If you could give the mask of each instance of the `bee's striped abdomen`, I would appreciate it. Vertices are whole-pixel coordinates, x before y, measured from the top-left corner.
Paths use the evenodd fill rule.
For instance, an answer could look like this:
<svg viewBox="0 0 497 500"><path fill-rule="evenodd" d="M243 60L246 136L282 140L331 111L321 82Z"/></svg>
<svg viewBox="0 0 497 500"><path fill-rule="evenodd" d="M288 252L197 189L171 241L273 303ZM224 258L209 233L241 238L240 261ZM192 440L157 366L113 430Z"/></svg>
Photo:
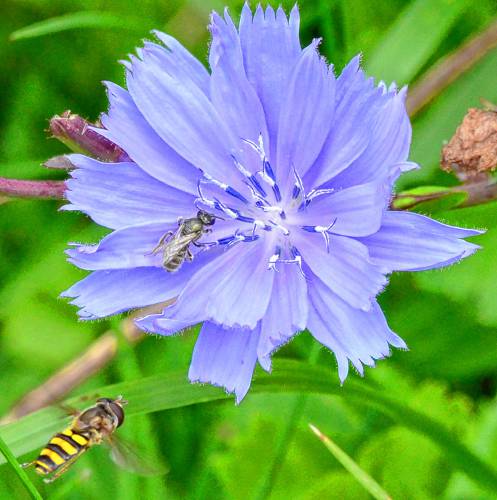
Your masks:
<svg viewBox="0 0 497 500"><path fill-rule="evenodd" d="M80 433L73 431L70 427L61 433L56 434L49 442L41 452L35 463L36 471L40 474L45 475L54 472L61 466L68 461L75 458L87 449L89 441L87 437Z"/></svg>
<svg viewBox="0 0 497 500"><path fill-rule="evenodd" d="M167 271L172 272L173 272L179 269L184 261L186 256L187 251L187 247L186 247L174 255L171 256L171 258L164 262L164 267Z"/></svg>

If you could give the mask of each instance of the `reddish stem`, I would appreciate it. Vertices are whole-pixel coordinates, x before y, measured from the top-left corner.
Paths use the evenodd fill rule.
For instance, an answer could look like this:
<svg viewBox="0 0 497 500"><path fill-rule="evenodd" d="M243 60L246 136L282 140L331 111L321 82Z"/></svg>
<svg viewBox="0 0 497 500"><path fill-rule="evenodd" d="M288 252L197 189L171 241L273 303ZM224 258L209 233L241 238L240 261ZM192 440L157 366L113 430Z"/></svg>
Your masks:
<svg viewBox="0 0 497 500"><path fill-rule="evenodd" d="M35 181L11 179L0 177L0 196L4 196L18 198L60 199L63 199L66 188L64 181Z"/></svg>

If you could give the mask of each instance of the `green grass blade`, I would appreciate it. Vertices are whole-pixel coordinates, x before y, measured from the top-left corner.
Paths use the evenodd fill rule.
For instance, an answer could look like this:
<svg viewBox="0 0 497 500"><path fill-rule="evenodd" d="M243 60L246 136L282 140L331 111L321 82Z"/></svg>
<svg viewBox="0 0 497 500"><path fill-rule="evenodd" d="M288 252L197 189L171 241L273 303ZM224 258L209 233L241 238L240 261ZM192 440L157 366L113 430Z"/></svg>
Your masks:
<svg viewBox="0 0 497 500"><path fill-rule="evenodd" d="M316 436L322 441L325 446L349 473L377 500L392 500L389 494L384 491L378 483L362 469L358 466L356 462L339 447L329 438L313 425L309 423L309 426Z"/></svg>
<svg viewBox="0 0 497 500"><path fill-rule="evenodd" d="M468 0L416 0L408 5L388 31L378 46L366 62L368 73L388 82L395 81L399 84L404 84L412 80L435 52L452 25L456 20L469 5Z"/></svg>
<svg viewBox="0 0 497 500"><path fill-rule="evenodd" d="M439 447L446 459L455 468L462 471L475 482L492 491L497 491L497 471L477 456L451 432L440 423L425 415L388 396L380 389L373 389L364 381L350 379L343 388L332 377L329 369L319 366L312 366L308 363L291 360L276 360L272 374L257 374L252 389L252 393L306 393L336 395L344 397L347 402L368 408L373 407L392 418L396 423L426 436ZM130 401L127 407L127 416L142 414L203 403L228 399L228 395L220 389L209 385L204 386L188 384L185 373L168 373L103 387L96 391L101 396L111 397L121 394ZM40 448L52 434L61 429L64 413L58 408L46 408L25 417L16 422L0 427L0 434L17 456ZM66 402L69 406L81 406L80 398L72 398ZM95 390L88 397L95 398Z"/></svg>
<svg viewBox="0 0 497 500"><path fill-rule="evenodd" d="M0 451L3 455L8 463L24 485L26 489L29 493L32 498L36 500L42 500L42 497L37 490L30 480L26 473L17 461L14 455L10 449L2 439L0 436Z"/></svg>
<svg viewBox="0 0 497 500"><path fill-rule="evenodd" d="M133 18L126 18L110 12L88 11L81 11L47 19L22 28L11 33L9 39L12 41L43 36L67 30L86 28L115 28L129 30L143 30L144 26L143 21Z"/></svg>

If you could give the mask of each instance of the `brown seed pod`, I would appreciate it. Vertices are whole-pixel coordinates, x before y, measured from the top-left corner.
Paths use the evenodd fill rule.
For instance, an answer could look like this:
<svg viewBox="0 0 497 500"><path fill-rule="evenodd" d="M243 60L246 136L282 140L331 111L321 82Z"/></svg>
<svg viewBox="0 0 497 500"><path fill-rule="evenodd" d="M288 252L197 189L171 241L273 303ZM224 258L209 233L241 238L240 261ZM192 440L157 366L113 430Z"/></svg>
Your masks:
<svg viewBox="0 0 497 500"><path fill-rule="evenodd" d="M495 169L497 165L497 113L493 110L485 110L470 108L449 143L442 148L441 161L442 169L453 172L462 180L478 177L483 173Z"/></svg>

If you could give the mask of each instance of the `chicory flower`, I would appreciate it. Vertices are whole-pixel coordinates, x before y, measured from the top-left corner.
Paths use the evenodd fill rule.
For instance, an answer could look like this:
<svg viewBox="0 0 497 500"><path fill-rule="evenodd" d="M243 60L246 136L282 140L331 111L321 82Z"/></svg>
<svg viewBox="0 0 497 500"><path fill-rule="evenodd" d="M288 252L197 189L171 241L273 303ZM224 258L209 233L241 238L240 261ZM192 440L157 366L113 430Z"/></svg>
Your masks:
<svg viewBox="0 0 497 500"><path fill-rule="evenodd" d="M272 353L305 328L337 357L339 379L344 382L351 362L359 373L390 353L390 347L407 348L403 340L391 331L376 300L392 271L416 271L449 265L473 253L479 247L462 239L480 232L448 226L414 213L388 210L394 183L400 174L417 166L408 160L412 129L405 109L406 89L377 85L361 71L359 57L353 58L338 77L319 54L317 40L302 50L299 38L299 12L257 8L254 13L245 4L238 29L226 11L222 17L213 12L211 20L210 72L174 38L155 31L159 43L146 42L126 64L126 89L107 82L110 108L100 119L104 129L94 129L125 151L130 160L107 164L82 155L69 156L76 168L67 184L68 210L79 210L113 231L97 245L78 245L68 251L72 263L93 273L65 292L80 309L80 318L95 319L176 298L175 302L160 313L146 316L136 322L143 330L166 336L203 322L193 354L189 375L191 380L223 386L240 401L248 391L256 363L270 371ZM195 218L200 209L218 218L189 250L194 256L173 273L164 269L161 252L153 251L166 233L178 231L178 219Z"/></svg>

